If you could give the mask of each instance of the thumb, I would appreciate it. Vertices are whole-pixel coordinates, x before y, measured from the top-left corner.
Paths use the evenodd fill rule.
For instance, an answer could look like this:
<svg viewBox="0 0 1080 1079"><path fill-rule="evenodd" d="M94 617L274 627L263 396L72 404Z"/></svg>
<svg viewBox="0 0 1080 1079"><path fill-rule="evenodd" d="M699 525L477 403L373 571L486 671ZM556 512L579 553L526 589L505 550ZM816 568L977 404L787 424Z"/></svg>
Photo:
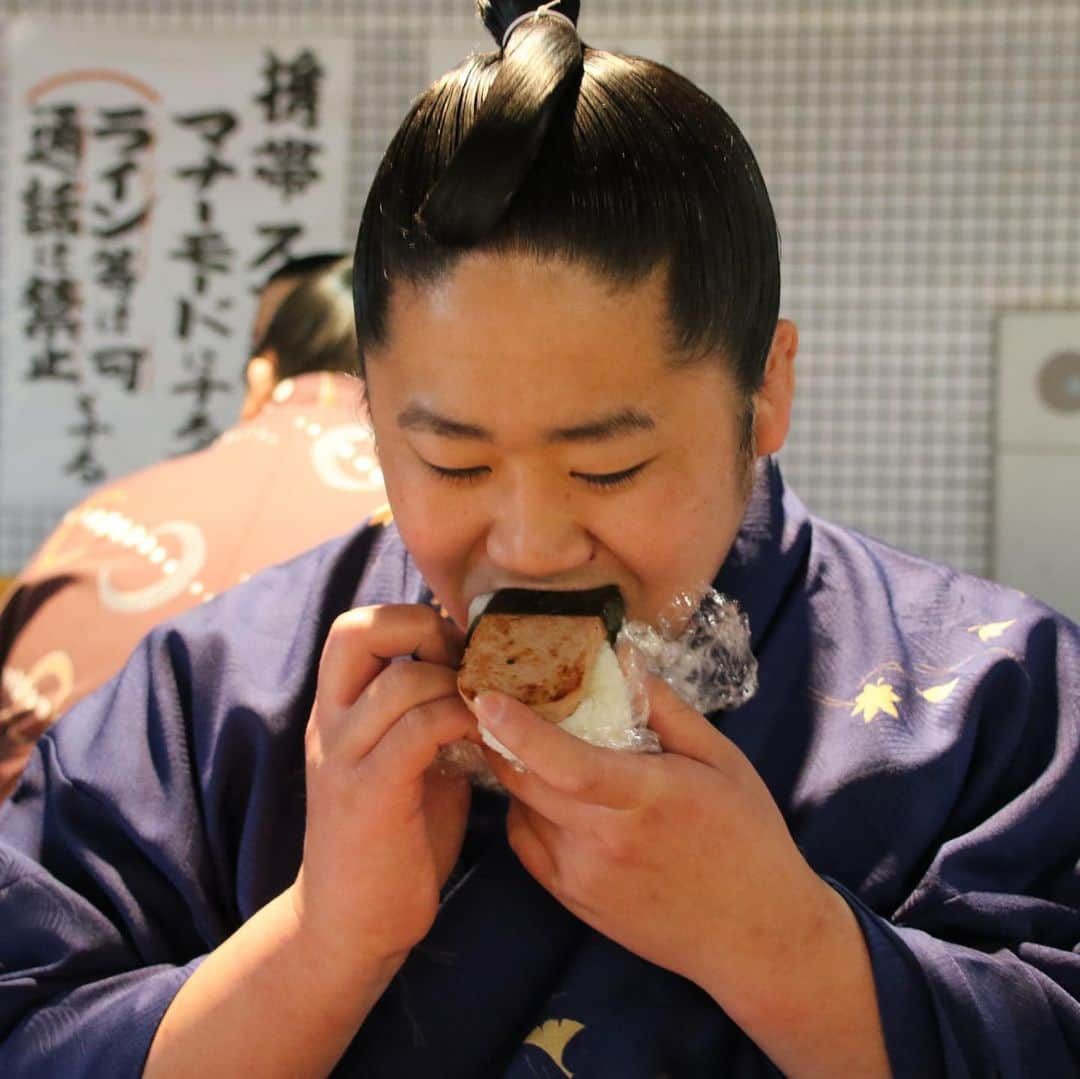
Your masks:
<svg viewBox="0 0 1080 1079"><path fill-rule="evenodd" d="M662 679L649 674L644 683L650 702L649 726L659 737L663 751L680 755L712 765L717 765L727 754L731 743L708 720L687 703Z"/></svg>

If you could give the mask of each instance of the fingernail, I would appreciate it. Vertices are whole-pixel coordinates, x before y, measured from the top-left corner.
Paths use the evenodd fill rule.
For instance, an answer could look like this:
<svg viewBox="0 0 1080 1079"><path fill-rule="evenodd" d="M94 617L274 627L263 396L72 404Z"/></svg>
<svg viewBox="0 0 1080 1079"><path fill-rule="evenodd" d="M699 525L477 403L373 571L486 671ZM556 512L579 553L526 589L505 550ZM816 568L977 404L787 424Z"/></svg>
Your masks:
<svg viewBox="0 0 1080 1079"><path fill-rule="evenodd" d="M505 704L500 696L490 693L486 693L477 697L474 703L474 709L478 720L481 725L490 729L500 726L505 716Z"/></svg>

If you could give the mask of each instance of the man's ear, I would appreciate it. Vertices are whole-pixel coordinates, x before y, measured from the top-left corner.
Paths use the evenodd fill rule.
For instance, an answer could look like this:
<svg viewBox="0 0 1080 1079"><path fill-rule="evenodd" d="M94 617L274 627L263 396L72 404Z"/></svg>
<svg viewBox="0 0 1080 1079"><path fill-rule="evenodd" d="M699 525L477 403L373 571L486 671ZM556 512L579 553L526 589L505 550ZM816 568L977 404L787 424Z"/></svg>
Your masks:
<svg viewBox="0 0 1080 1079"><path fill-rule="evenodd" d="M782 318L777 325L767 359L762 383L754 396L754 414L755 454L760 456L777 453L784 444L789 430L795 387L794 363L798 346L798 333L796 324Z"/></svg>
<svg viewBox="0 0 1080 1079"><path fill-rule="evenodd" d="M249 420L256 416L270 400L277 381L277 358L273 349L268 349L262 353L251 358L248 363L245 372L246 392L241 411L241 420Z"/></svg>

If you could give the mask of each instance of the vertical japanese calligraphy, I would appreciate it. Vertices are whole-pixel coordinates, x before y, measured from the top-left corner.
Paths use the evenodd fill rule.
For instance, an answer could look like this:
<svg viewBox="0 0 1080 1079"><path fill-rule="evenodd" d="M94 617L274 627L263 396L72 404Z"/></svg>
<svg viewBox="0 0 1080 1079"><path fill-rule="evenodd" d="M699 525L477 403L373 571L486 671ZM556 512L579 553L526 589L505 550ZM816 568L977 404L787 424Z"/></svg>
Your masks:
<svg viewBox="0 0 1080 1079"><path fill-rule="evenodd" d="M323 64L311 48L303 48L286 58L271 50L266 50L259 72L262 86L253 100L258 107L261 131L253 152L253 178L278 197L273 216L255 223L257 251L249 266L250 270L264 272L275 263L289 259L305 248L305 222L286 210L291 200L323 178L315 162L326 156L321 134L323 84L327 75Z"/></svg>
<svg viewBox="0 0 1080 1079"><path fill-rule="evenodd" d="M131 175L145 174L139 159L154 142L144 105L123 103L114 108L86 106L75 79L63 78L36 88L29 96L30 122L23 158L26 179L20 190L22 235L30 249L21 299L28 314L22 331L32 346L27 352L26 382L67 383L71 389L68 407L76 422L63 428L71 454L61 465L63 473L89 486L104 479L107 471L98 453L99 439L112 433L112 426L98 419L98 378L112 380L130 394L137 390L140 369L148 354L146 345L130 337L129 315L138 279L134 263L143 250L152 204L149 198L132 207L141 194ZM155 96L138 85L97 77L95 84L110 84L104 92L118 100L132 96ZM85 263L88 252L93 270Z"/></svg>
<svg viewBox="0 0 1080 1079"><path fill-rule="evenodd" d="M77 385L80 380L77 351L81 326L81 318L77 280L72 268L72 249L83 227L79 191L84 151L84 132L77 106L65 99L49 105L32 104L24 161L26 181L21 187L21 230L30 247L25 280L21 287L22 333L29 347L23 377L30 382L45 381ZM80 425L76 452L64 465L64 471L90 483L102 478L104 471L94 452L94 436L100 433L95 426ZM93 395L84 395L81 411L94 410Z"/></svg>
<svg viewBox="0 0 1080 1079"><path fill-rule="evenodd" d="M179 246L170 252L170 258L183 262L191 272L187 292L178 298L176 328L181 347L182 378L170 385L172 395L189 398L190 406L180 426L173 432L182 449L198 449L212 442L221 432L214 421L210 407L213 394L230 392L234 383L215 377L221 351L232 337L232 327L228 316L232 303L219 286L233 274L236 253L217 219L219 211L216 196L220 185L236 179L238 169L226 160L227 145L239 124L236 114L226 108L176 115L175 122L198 138L197 159L174 170L175 175L191 187L192 217L189 229L182 234Z"/></svg>
<svg viewBox="0 0 1080 1079"><path fill-rule="evenodd" d="M146 243L153 207L153 197L149 179L152 174L152 162L147 157L155 143L150 116L144 103L96 109L92 137L101 146L100 165L94 177L95 198L92 207L90 287L86 294L94 303L94 327L102 337L90 353L94 370L104 378L112 379L128 394L138 391L141 374L150 352L147 342L131 336L131 309L146 257Z"/></svg>
<svg viewBox="0 0 1080 1079"><path fill-rule="evenodd" d="M0 381L0 524L31 504L63 508L82 497L87 487L162 458L203 448L234 421L239 406L257 287L276 266L292 256L346 246L350 227L344 218L351 44L347 39L274 33L261 26L235 35L202 35L108 27L68 27L21 15L10 23L2 285L4 318Z"/></svg>

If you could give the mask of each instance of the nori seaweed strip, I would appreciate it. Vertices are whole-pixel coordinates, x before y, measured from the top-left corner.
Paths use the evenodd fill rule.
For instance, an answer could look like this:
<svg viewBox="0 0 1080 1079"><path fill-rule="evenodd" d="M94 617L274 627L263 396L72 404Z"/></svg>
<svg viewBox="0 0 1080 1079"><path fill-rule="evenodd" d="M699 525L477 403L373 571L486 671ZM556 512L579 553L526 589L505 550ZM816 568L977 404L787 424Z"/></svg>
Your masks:
<svg viewBox="0 0 1080 1079"><path fill-rule="evenodd" d="M578 616L599 618L603 621L609 642L613 647L625 616L625 603L618 586L609 585L587 590L541 590L517 588L507 588L496 591L481 614L470 628L467 639L471 638L473 628L485 614Z"/></svg>

